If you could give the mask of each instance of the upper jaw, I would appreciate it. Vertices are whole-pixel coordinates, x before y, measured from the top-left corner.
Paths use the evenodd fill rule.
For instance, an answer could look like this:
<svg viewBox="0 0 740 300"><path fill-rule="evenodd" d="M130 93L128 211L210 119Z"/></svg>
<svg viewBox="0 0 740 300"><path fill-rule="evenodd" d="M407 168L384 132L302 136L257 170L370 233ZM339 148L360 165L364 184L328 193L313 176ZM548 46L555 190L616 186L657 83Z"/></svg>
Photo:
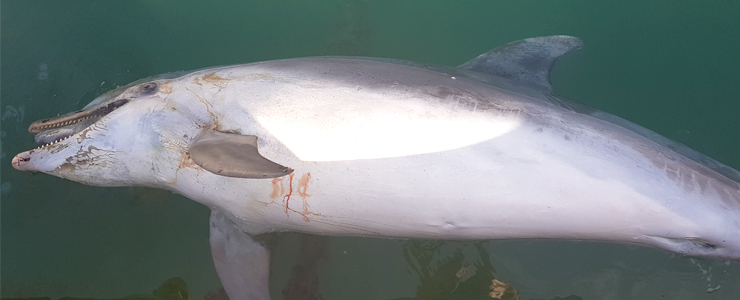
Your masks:
<svg viewBox="0 0 740 300"><path fill-rule="evenodd" d="M74 155L76 150L67 148L80 148L70 146L76 143L80 146L90 130L92 125L108 114L129 102L128 97L104 102L90 108L61 116L39 120L31 124L28 129L29 133L35 134L35 142L40 145L38 148L17 154L12 160L12 165L16 170L55 174L64 163L63 159Z"/></svg>
<svg viewBox="0 0 740 300"><path fill-rule="evenodd" d="M44 146L58 142L84 130L108 114L130 102L133 99L149 96L158 93L161 82L155 81L151 81L133 86L128 86L123 90L112 91L99 97L88 105L85 109L72 113L61 116L39 120L31 124L28 129L29 133L34 134L36 143Z"/></svg>
<svg viewBox="0 0 740 300"><path fill-rule="evenodd" d="M89 109L51 118L39 120L31 124L28 129L29 133L35 134L35 142L43 146L61 141L83 130L96 122L109 113L129 102L129 99L123 99L118 99L98 105Z"/></svg>

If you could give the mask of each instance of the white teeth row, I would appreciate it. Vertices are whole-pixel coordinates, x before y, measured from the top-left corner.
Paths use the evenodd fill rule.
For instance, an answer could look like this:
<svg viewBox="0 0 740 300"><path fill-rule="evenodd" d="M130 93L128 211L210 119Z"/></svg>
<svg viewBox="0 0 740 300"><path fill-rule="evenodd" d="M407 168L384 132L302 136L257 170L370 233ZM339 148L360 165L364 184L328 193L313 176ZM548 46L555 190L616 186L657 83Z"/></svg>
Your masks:
<svg viewBox="0 0 740 300"><path fill-rule="evenodd" d="M79 119L70 120L60 124L59 123L55 124L48 125L40 127L40 129L44 129L54 127L66 126L68 125L77 123L93 117L95 116L89 116Z"/></svg>
<svg viewBox="0 0 740 300"><path fill-rule="evenodd" d="M59 142L63 141L67 139L72 136L67 137L62 139L59 139L53 142L45 144L34 149L35 150L36 150L49 146L53 145Z"/></svg>

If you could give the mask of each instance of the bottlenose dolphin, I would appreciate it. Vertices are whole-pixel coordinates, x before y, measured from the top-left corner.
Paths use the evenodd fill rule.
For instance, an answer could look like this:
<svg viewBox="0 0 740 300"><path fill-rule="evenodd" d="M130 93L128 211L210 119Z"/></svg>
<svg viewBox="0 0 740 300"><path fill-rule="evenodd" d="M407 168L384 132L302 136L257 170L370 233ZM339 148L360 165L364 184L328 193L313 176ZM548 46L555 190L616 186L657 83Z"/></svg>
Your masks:
<svg viewBox="0 0 740 300"><path fill-rule="evenodd" d="M740 172L623 119L555 97L548 77L557 58L583 45L580 39L564 35L526 39L506 44L454 68L383 59L344 57L299 58L214 68L146 79L102 95L78 112L33 123L29 130L43 146L16 155L11 163L18 170L42 172L89 185L104 186L147 186L172 190L211 208L211 248L217 270L230 299L268 299L269 252L256 236L265 232L290 231L328 235L440 239L498 239L531 238L590 240L649 245L686 255L740 260Z"/></svg>

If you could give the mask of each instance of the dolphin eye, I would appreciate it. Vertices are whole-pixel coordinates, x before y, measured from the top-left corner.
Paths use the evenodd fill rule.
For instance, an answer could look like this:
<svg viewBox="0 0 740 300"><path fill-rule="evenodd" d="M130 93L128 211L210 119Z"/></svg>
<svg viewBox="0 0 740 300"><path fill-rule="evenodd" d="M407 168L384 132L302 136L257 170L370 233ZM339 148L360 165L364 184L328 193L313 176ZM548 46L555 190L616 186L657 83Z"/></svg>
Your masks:
<svg viewBox="0 0 740 300"><path fill-rule="evenodd" d="M149 95L154 93L158 88L158 84L154 82L147 82L149 83L142 84L139 88L139 94L142 95Z"/></svg>

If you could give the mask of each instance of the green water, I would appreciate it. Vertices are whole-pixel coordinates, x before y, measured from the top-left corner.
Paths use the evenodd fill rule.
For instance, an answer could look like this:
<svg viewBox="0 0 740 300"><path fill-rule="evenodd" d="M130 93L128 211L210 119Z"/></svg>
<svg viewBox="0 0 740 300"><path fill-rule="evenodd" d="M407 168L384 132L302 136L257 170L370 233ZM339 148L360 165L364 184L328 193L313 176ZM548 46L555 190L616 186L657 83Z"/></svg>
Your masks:
<svg viewBox="0 0 740 300"><path fill-rule="evenodd" d="M170 277L181 277L187 283L193 299L202 299L207 292L221 288L210 257L206 207L169 192L141 188L93 188L45 175L17 172L9 166L14 154L35 147L26 127L35 120L77 110L96 96L116 86L154 74L214 66L311 55L357 55L395 58L454 66L503 43L533 36L564 34L582 37L587 47L559 61L552 78L557 94L628 119L740 170L740 53L740 2L732 0L714 1L490 1L201 1L1 1L0 6L0 105L2 118L0 292L2 297L63 296L110 298L149 293ZM594 243L525 241L466 243L347 238L320 238L295 234L274 236L272 288L273 299L311 299L320 293L324 299L394 299L398 298L483 299L493 278L510 284L522 299L550 299L572 295L588 299L737 299L740 294L740 263L686 258L650 248ZM465 266L470 266L458 285L451 276Z"/></svg>

